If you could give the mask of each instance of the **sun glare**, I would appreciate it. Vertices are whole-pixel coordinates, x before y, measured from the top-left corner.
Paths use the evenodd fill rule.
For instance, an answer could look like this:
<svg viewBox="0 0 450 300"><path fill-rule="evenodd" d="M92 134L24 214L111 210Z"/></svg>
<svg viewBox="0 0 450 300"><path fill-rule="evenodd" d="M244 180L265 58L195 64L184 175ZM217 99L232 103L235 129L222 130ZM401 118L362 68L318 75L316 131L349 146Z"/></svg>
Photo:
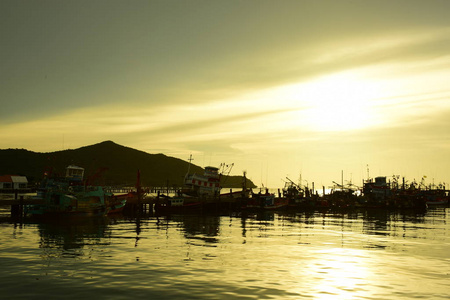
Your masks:
<svg viewBox="0 0 450 300"><path fill-rule="evenodd" d="M327 280L322 278L315 281L315 285L311 289L314 299L348 299L357 298L353 295L358 294L360 296L367 296L363 294L369 293L368 287L362 289L365 285L366 281L373 275L366 266L367 262L367 258L365 253L354 249L335 248L320 251L320 257L312 264L308 267L307 272L320 273L327 274L323 277Z"/></svg>
<svg viewBox="0 0 450 300"><path fill-rule="evenodd" d="M307 126L314 131L341 131L362 129L374 124L374 117L371 112L371 108L373 99L379 97L380 91L376 84L372 82L358 78L355 74L342 73L336 75L328 76L307 84L304 88L302 99L306 104L307 109L302 111L303 117Z"/></svg>

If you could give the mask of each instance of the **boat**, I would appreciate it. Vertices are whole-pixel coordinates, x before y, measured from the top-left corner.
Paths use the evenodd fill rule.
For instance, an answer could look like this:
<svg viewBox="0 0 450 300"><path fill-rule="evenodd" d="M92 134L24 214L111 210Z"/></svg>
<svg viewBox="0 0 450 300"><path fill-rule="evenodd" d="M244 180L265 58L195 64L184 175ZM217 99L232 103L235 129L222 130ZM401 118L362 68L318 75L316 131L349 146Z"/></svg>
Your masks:
<svg viewBox="0 0 450 300"><path fill-rule="evenodd" d="M250 210L254 209L273 210L277 210L288 207L289 199L284 197L275 197L275 194L271 193L270 194L267 188L264 194L260 191L259 193L252 193L250 199L249 197L243 207L245 209L250 209Z"/></svg>
<svg viewBox="0 0 450 300"><path fill-rule="evenodd" d="M405 182L400 186L398 183L398 178L394 177L392 183L388 182L385 176L380 176L375 178L375 181L370 179L364 182L363 193L363 206L369 208L374 208L378 207L398 209L417 209L421 210L427 207L426 197L422 193L424 192L416 187L416 183L411 183L408 187Z"/></svg>
<svg viewBox="0 0 450 300"><path fill-rule="evenodd" d="M112 197L112 193L108 193L100 186L96 186L88 185L87 181L83 181L84 172L84 168L72 165L69 165L66 169L65 176L61 177L48 174L45 176L35 198L43 199L44 204L29 205L25 207L25 214L31 216L44 216L48 217L55 216L94 216L105 215L108 211L106 200L108 197Z"/></svg>
<svg viewBox="0 0 450 300"><path fill-rule="evenodd" d="M318 207L320 203L317 198L319 197L312 192L307 186L303 187L295 183L290 179L286 177L287 180L283 189L282 188L283 197L287 199L289 209L310 209Z"/></svg>
<svg viewBox="0 0 450 300"><path fill-rule="evenodd" d="M420 192L419 193L421 197L423 197L427 206L436 206L445 205L449 204L449 197L446 193L444 189L431 189L429 190L424 190Z"/></svg>
<svg viewBox="0 0 450 300"><path fill-rule="evenodd" d="M133 193L129 192L131 193L109 195L106 197L107 215L121 213L124 209L127 202L128 198L133 197L134 197Z"/></svg>
<svg viewBox="0 0 450 300"><path fill-rule="evenodd" d="M358 188L351 183L346 185L333 182L335 184L331 190L329 194L324 194L321 201L326 203L326 207L331 209L335 209L354 208L361 207L361 198L357 196L359 192ZM372 191L376 190L376 188L372 187Z"/></svg>
<svg viewBox="0 0 450 300"><path fill-rule="evenodd" d="M181 195L186 196L202 198L214 198L219 196L221 188L220 184L221 174L219 174L219 168L210 166L206 166L203 175L199 174L186 174L184 182L184 186L181 191Z"/></svg>
<svg viewBox="0 0 450 300"><path fill-rule="evenodd" d="M220 203L221 179L224 172L230 172L233 165L221 164L219 168L212 166L206 166L203 174L190 173L190 169L192 158L190 155L188 171L185 176L183 187L177 192L175 196L171 197L167 195L158 195L155 201L155 211L161 212L170 211L191 210L207 208L210 206L216 208Z"/></svg>
<svg viewBox="0 0 450 300"><path fill-rule="evenodd" d="M155 210L160 212L165 211L174 211L198 209L208 203L214 203L219 197L221 187L220 186L220 179L219 168L208 166L205 169L204 174L189 174L189 172L185 175L184 185L182 189L178 191L176 195L172 197L165 195L158 196L155 202Z"/></svg>
<svg viewBox="0 0 450 300"><path fill-rule="evenodd" d="M379 176L374 179L369 179L363 183L363 198L362 202L365 207L372 208L380 208L389 206L389 201L392 197L392 191L390 185L387 183L386 176Z"/></svg>

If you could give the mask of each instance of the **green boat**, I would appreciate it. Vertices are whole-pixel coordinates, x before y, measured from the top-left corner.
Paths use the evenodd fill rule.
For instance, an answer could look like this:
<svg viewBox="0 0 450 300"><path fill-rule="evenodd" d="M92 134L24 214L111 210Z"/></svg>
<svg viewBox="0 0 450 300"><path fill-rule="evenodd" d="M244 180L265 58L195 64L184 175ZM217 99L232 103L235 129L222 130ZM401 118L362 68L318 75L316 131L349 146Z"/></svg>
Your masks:
<svg viewBox="0 0 450 300"><path fill-rule="evenodd" d="M29 205L25 207L25 214L29 216L43 216L47 217L58 216L93 216L106 215L108 211L107 204L107 200L113 195L107 192L100 186L92 186L83 181L84 169L77 166L71 165L66 168L66 173L64 177L58 177L46 175L37 193L36 197L43 200L44 204Z"/></svg>

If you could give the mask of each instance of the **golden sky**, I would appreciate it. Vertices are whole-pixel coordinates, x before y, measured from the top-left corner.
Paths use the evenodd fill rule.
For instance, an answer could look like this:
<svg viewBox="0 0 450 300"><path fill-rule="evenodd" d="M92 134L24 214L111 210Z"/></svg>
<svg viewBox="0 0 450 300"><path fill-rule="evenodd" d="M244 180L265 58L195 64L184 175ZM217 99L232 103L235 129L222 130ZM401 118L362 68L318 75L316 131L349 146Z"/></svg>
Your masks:
<svg viewBox="0 0 450 300"><path fill-rule="evenodd" d="M286 176L297 182L301 174L303 184L315 182L316 187L332 185L332 181L340 182L342 170L345 180L361 185L362 179L369 177L400 175L419 182L425 174L429 183L450 182L450 0L328 1L297 0L293 1L166 1L5 1L0 2L1 69L0 76L0 148L23 148L38 152L49 152L82 147L107 140L150 153L161 153L186 160L192 153L195 164L202 166L235 163L231 174L240 174L245 170L254 183L274 188L283 187Z"/></svg>

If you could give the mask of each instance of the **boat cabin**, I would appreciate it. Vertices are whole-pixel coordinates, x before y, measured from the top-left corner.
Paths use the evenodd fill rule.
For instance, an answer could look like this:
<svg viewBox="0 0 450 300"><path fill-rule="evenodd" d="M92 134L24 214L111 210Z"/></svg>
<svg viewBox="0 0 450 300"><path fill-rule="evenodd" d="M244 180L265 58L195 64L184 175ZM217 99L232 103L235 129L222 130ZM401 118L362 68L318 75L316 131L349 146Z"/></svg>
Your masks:
<svg viewBox="0 0 450 300"><path fill-rule="evenodd" d="M83 180L84 172L84 168L72 165L69 165L66 169L66 179L73 181L81 182Z"/></svg>
<svg viewBox="0 0 450 300"><path fill-rule="evenodd" d="M364 195L368 195L377 200L384 200L388 197L390 197L392 192L390 186L390 185L387 181L387 180L386 176L379 176L378 178L377 176L373 182L371 179L364 183L363 192Z"/></svg>
<svg viewBox="0 0 450 300"><path fill-rule="evenodd" d="M387 186L387 183L386 176L379 176L381 177L376 177L375 179L375 183L374 185L378 187Z"/></svg>
<svg viewBox="0 0 450 300"><path fill-rule="evenodd" d="M194 174L187 174L185 180L185 184L186 188L184 190L185 194L188 191L194 192L194 195L199 196L203 196L207 195L210 196L218 195L221 189L220 184L220 179L219 168L209 166L205 168L204 175Z"/></svg>
<svg viewBox="0 0 450 300"><path fill-rule="evenodd" d="M205 166L204 176L207 178L211 180L212 179L219 179L219 169L216 167L207 166L206 168Z"/></svg>

